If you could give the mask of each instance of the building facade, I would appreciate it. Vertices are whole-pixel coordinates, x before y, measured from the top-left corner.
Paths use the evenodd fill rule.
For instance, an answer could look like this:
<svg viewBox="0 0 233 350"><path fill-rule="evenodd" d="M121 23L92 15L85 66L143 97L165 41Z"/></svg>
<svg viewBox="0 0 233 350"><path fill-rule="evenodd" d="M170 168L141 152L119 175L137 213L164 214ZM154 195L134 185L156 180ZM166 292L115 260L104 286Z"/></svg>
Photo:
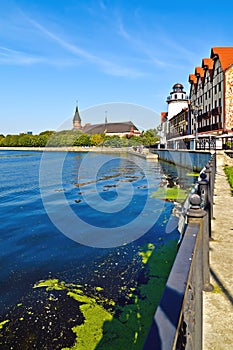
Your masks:
<svg viewBox="0 0 233 350"><path fill-rule="evenodd" d="M211 49L210 58L203 58L201 66L195 68L195 73L189 75L190 91L190 132L198 138L210 137L210 136L218 138L220 135L232 133L233 129L233 47L215 47Z"/></svg>
<svg viewBox="0 0 233 350"><path fill-rule="evenodd" d="M188 137L189 133L189 111L188 107L184 107L179 113L172 117L169 121L169 131L167 135L167 147L171 149L184 149L189 148L189 141Z"/></svg>

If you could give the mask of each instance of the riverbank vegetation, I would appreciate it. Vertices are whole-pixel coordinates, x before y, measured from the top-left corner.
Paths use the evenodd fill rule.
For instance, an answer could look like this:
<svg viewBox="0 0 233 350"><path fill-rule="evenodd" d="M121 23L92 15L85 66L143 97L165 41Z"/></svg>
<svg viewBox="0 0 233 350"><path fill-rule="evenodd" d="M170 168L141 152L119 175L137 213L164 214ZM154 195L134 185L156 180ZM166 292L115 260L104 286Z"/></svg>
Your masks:
<svg viewBox="0 0 233 350"><path fill-rule="evenodd" d="M233 167L227 166L225 166L224 169L225 172L229 183L231 187L231 191L233 195Z"/></svg>
<svg viewBox="0 0 233 350"><path fill-rule="evenodd" d="M143 132L141 136L122 137L116 136L110 136L103 134L98 134L90 135L86 134L81 131L77 130L66 130L57 132L53 131L44 131L37 135L27 134L23 133L18 135L0 135L0 147L59 147L80 146L84 146L88 147L93 146L118 147L128 147L140 145L148 146L153 144L159 140L158 134L156 129L150 129L144 132Z"/></svg>

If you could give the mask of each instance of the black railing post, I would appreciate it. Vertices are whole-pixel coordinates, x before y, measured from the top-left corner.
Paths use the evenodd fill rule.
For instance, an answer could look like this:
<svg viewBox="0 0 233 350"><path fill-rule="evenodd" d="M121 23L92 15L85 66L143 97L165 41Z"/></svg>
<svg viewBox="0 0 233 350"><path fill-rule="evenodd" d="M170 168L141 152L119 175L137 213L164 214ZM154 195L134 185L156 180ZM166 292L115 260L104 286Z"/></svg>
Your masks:
<svg viewBox="0 0 233 350"><path fill-rule="evenodd" d="M213 186L214 186L215 179L216 173L216 152L212 154L210 159L210 163L212 170ZM214 190L214 187L213 188Z"/></svg>
<svg viewBox="0 0 233 350"><path fill-rule="evenodd" d="M208 234L210 238L211 236L211 207L213 204L212 198L211 195L210 187L208 179L206 172L201 172L200 175L201 180L198 181L198 188L197 193L200 195L201 199L201 204L202 208L206 210L207 214L207 219L208 225L207 230L208 228Z"/></svg>
<svg viewBox="0 0 233 350"><path fill-rule="evenodd" d="M213 219L213 193L214 187L212 179L213 178L212 169L208 162L205 167L205 171L204 172L206 173L209 185L209 191L210 211L211 219Z"/></svg>
<svg viewBox="0 0 233 350"><path fill-rule="evenodd" d="M199 187L199 191L201 198L203 201L204 208L206 212L206 216L203 219L202 241L202 245L203 267L203 290L206 291L212 291L213 287L210 283L210 274L209 253L209 240L211 236L211 214L210 201L209 199L210 195L208 187L208 182L207 177L205 173L201 173L201 178L202 178L198 183Z"/></svg>
<svg viewBox="0 0 233 350"><path fill-rule="evenodd" d="M215 180L216 168L216 150L213 154L212 152L209 162L212 169L213 179L213 184Z"/></svg>
<svg viewBox="0 0 233 350"><path fill-rule="evenodd" d="M214 192L214 183L215 179L213 165L213 161L211 160L210 159L209 164L210 168L209 168L211 172L211 194L213 200ZM212 199L212 203L213 205L213 201Z"/></svg>
<svg viewBox="0 0 233 350"><path fill-rule="evenodd" d="M203 286L203 239L202 241L203 232L206 228L206 220L202 220L206 217L206 212L200 207L201 201L200 195L195 194L190 195L190 209L188 209L187 214L188 223L199 223L200 226L198 235L200 235L200 244L198 250L197 250L193 268L193 278L195 287L194 308L194 315L193 334L192 336L193 340L190 348L194 350L202 350L202 344L203 332L202 328L203 310L202 294Z"/></svg>

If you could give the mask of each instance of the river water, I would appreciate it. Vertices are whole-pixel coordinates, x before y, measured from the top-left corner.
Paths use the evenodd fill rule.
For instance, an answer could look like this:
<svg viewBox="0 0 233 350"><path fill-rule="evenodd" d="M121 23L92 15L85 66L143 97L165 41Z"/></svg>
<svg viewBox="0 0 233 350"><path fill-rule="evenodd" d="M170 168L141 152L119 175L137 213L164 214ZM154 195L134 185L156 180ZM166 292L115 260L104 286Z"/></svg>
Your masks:
<svg viewBox="0 0 233 350"><path fill-rule="evenodd" d="M149 161L130 155L122 154L111 154L17 151L0 151L0 197L1 241L0 260L0 349L87 349L141 349L175 257L179 233L176 228L177 218L172 215L173 202L158 198L153 195L159 188L169 186L171 181L180 188L189 188L195 179L187 175L185 171L161 162Z"/></svg>

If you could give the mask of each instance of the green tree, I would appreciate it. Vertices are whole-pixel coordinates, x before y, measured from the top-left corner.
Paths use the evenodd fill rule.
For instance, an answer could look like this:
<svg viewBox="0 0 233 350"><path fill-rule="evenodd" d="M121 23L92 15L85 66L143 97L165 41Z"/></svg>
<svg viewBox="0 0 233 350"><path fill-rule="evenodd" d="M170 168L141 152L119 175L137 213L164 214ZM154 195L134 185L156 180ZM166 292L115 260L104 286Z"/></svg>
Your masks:
<svg viewBox="0 0 233 350"><path fill-rule="evenodd" d="M147 131L143 134L146 135L159 139L158 131L155 127L154 129L150 129L146 130Z"/></svg>
<svg viewBox="0 0 233 350"><path fill-rule="evenodd" d="M4 142L5 137L2 133L0 136L0 145L1 147L3 142Z"/></svg>
<svg viewBox="0 0 233 350"><path fill-rule="evenodd" d="M80 134L73 144L75 146L90 146L90 144L91 146L90 135L83 133L84 134Z"/></svg>
<svg viewBox="0 0 233 350"><path fill-rule="evenodd" d="M115 135L116 136L110 136L106 137L106 138L104 142L104 146L109 147L114 147L118 148L123 146L124 142L119 136Z"/></svg>
<svg viewBox="0 0 233 350"><path fill-rule="evenodd" d="M80 134L80 131L72 130L62 130L64 131L55 132L51 133L49 137L47 142L47 146L57 147L68 146L72 146L74 143L76 139ZM46 134L41 136L47 136L50 134Z"/></svg>
<svg viewBox="0 0 233 350"><path fill-rule="evenodd" d="M19 137L19 135L14 135L8 134L2 141L2 146L9 147L15 147L19 145L18 143Z"/></svg>
<svg viewBox="0 0 233 350"><path fill-rule="evenodd" d="M44 131L39 134L39 136L50 136L56 132L54 131L46 130L48 131Z"/></svg>
<svg viewBox="0 0 233 350"><path fill-rule="evenodd" d="M141 143L144 145L149 146L155 144L159 139L158 133L157 129L148 129L145 133L144 131L141 137Z"/></svg>
<svg viewBox="0 0 233 350"><path fill-rule="evenodd" d="M34 146L33 137L34 139L33 135L24 134L20 134L22 135L19 135L18 142L18 146L27 147L32 147Z"/></svg>
<svg viewBox="0 0 233 350"><path fill-rule="evenodd" d="M104 140L104 137L100 134L93 134L95 135L91 135L90 140L90 144L91 146L95 146L103 144Z"/></svg>
<svg viewBox="0 0 233 350"><path fill-rule="evenodd" d="M33 139L33 143L35 147L43 147L47 146L47 141L48 143L49 136L45 134L42 135L38 134L40 135L35 135Z"/></svg>
<svg viewBox="0 0 233 350"><path fill-rule="evenodd" d="M129 147L136 146L141 144L141 137L137 136L132 136L132 137L128 139L128 145Z"/></svg>

